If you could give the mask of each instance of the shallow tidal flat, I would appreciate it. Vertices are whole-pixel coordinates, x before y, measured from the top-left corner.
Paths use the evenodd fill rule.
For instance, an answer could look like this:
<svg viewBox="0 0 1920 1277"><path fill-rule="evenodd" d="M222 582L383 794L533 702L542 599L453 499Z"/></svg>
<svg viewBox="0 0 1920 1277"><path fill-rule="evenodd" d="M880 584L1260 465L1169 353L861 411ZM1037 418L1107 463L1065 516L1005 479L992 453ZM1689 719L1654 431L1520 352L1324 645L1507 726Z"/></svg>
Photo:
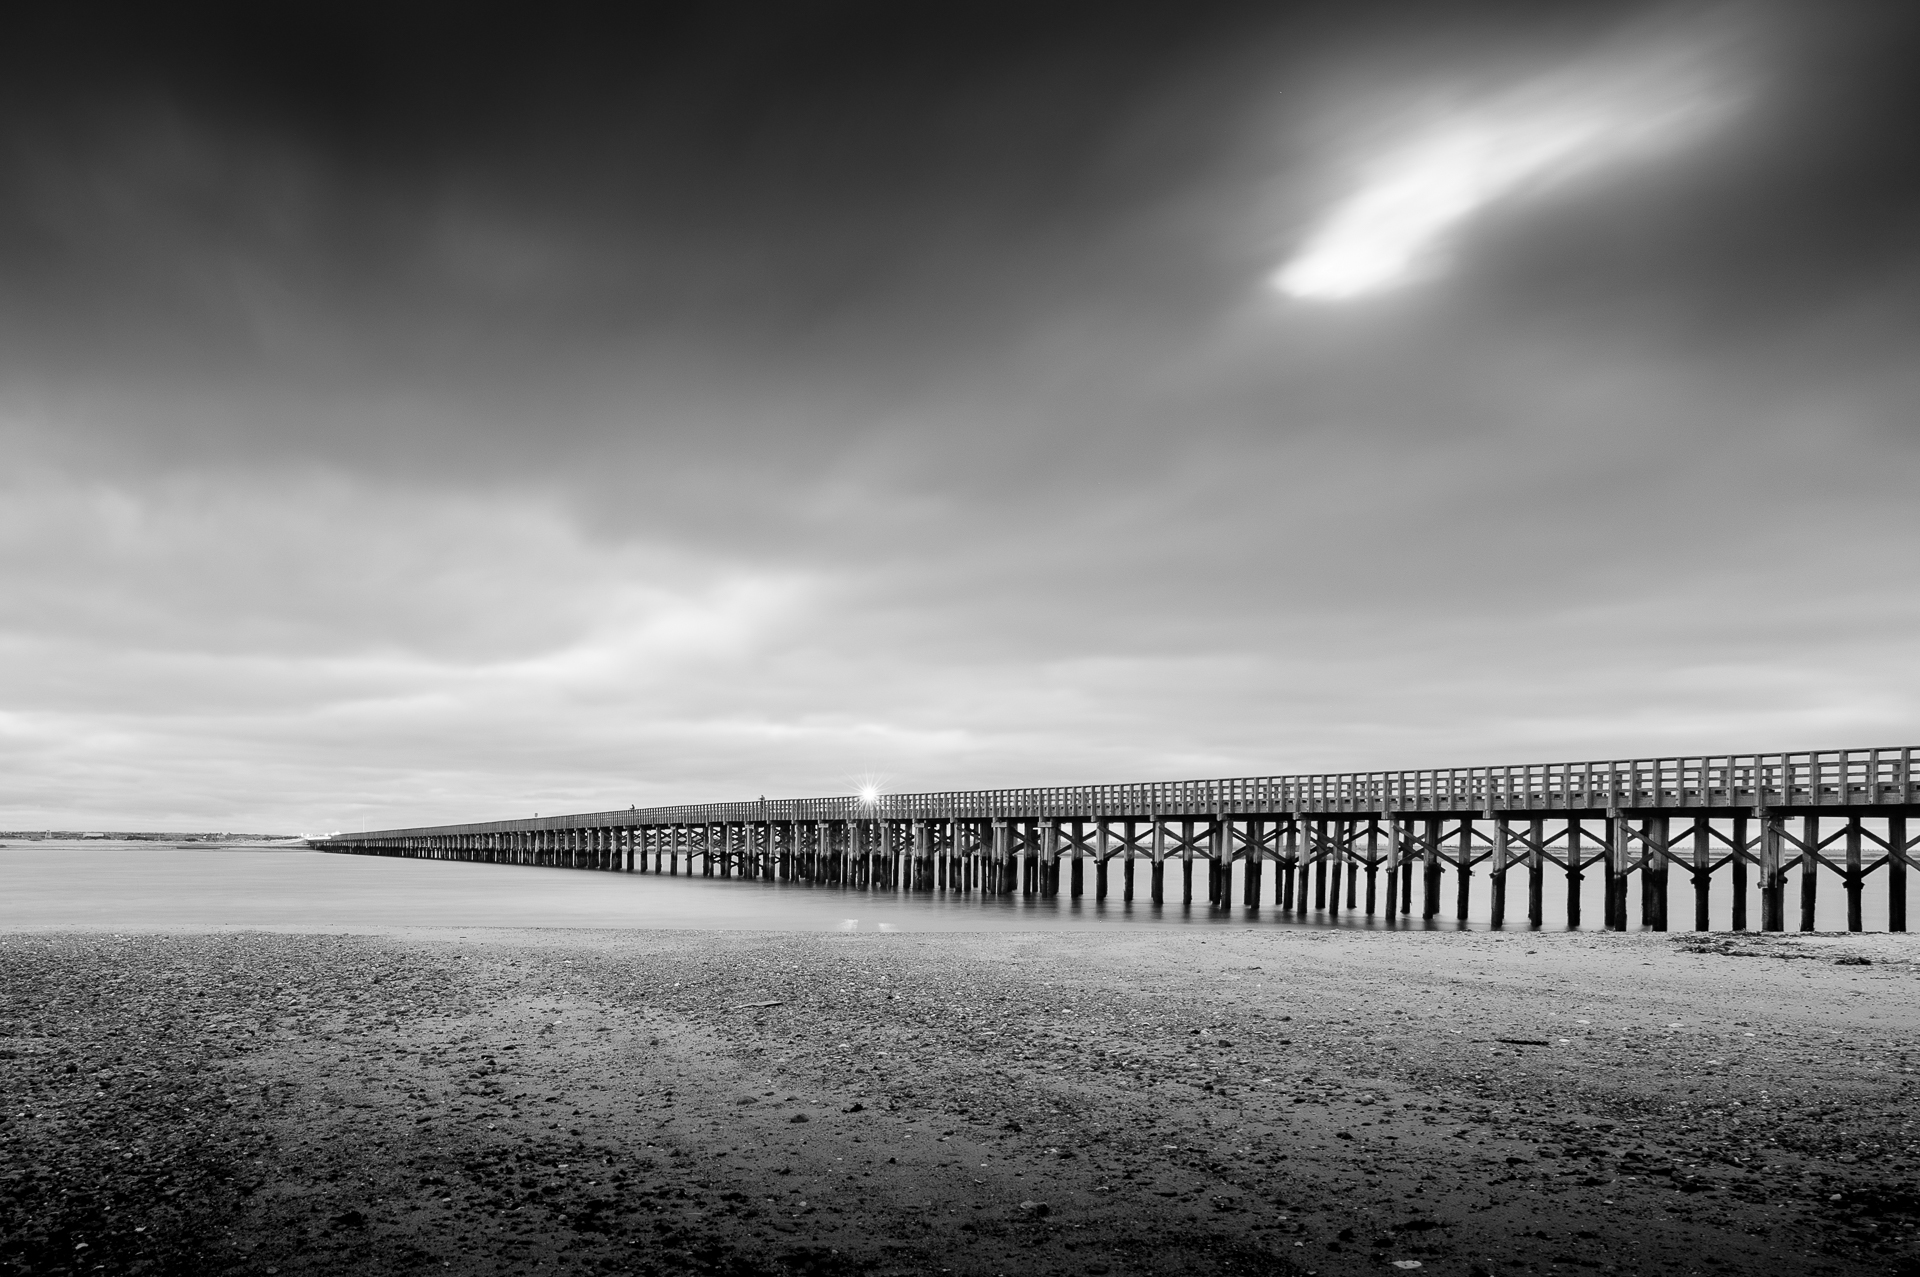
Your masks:
<svg viewBox="0 0 1920 1277"><path fill-rule="evenodd" d="M1920 947L1908 938L1251 931L840 935L450 930L406 934L0 935L0 1267L9 1272L1174 1273L1377 1272L1920 1273L1915 1082Z"/></svg>

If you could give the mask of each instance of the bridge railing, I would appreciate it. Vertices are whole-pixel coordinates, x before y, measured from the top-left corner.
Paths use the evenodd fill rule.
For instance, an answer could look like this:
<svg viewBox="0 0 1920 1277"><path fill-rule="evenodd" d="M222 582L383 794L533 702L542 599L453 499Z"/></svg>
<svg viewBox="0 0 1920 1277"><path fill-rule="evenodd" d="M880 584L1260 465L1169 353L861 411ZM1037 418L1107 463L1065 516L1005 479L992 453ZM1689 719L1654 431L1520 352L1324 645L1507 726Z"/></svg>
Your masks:
<svg viewBox="0 0 1920 1277"><path fill-rule="evenodd" d="M1507 766L936 792L887 795L870 805L852 796L700 804L339 835L342 840L403 837L429 834L640 825L929 819L1064 818L1201 818L1285 813L1484 812L1488 814L1594 812L1627 809L1909 805L1920 801L1913 768L1914 746L1863 749L1669 757Z"/></svg>

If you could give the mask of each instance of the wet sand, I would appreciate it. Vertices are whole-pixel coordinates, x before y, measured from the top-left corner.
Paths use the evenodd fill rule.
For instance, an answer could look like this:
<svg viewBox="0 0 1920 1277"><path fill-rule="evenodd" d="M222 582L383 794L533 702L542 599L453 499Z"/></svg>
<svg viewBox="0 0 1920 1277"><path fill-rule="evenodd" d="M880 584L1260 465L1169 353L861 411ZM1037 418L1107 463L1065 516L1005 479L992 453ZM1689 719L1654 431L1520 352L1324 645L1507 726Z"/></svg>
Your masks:
<svg viewBox="0 0 1920 1277"><path fill-rule="evenodd" d="M1356 1273L1361 1272L1918 1273L1920 945L1909 938L1252 931L853 935L451 930L392 934L0 935L0 1271L20 1273Z"/></svg>

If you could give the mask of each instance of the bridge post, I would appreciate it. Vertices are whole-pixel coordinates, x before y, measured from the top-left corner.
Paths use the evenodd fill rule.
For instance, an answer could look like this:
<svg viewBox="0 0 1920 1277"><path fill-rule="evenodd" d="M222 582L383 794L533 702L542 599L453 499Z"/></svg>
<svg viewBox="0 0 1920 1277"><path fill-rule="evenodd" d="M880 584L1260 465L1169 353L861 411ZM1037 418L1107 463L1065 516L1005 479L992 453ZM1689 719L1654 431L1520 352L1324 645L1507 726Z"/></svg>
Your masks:
<svg viewBox="0 0 1920 1277"><path fill-rule="evenodd" d="M1861 818L1857 815L1849 817L1845 838L1846 866L1847 926L1849 931L1857 932L1862 930L1862 897L1864 881L1862 866L1862 839Z"/></svg>
<svg viewBox="0 0 1920 1277"><path fill-rule="evenodd" d="M1526 856L1528 875L1528 896L1527 919L1530 927L1537 928L1543 925L1544 855L1544 819L1536 816L1529 819L1528 834L1529 843Z"/></svg>
<svg viewBox="0 0 1920 1277"><path fill-rule="evenodd" d="M1201 854L1208 867L1209 907L1223 909L1231 907L1231 849L1222 837L1219 822L1214 822L1203 829L1201 836L1205 841ZM1192 836L1188 828L1183 827L1183 841L1190 841Z"/></svg>
<svg viewBox="0 0 1920 1277"><path fill-rule="evenodd" d="M1567 925L1569 929L1578 929L1582 922L1581 888L1584 876L1583 818L1574 815L1566 820L1565 859Z"/></svg>
<svg viewBox="0 0 1920 1277"><path fill-rule="evenodd" d="M1400 841L1402 845L1402 853L1400 859L1400 912L1403 917L1410 917L1414 898L1414 876L1416 864L1423 862L1416 828L1424 829L1424 822L1416 826L1411 820L1403 819L1400 825Z"/></svg>
<svg viewBox="0 0 1920 1277"><path fill-rule="evenodd" d="M1302 853L1301 846L1303 839L1301 817L1297 811L1287 813L1283 830L1276 832L1276 876L1274 900L1283 915L1293 911L1295 902L1295 890L1298 878L1298 866Z"/></svg>
<svg viewBox="0 0 1920 1277"><path fill-rule="evenodd" d="M1334 832L1329 873L1329 887L1328 906L1330 914L1337 916L1341 910L1341 895L1343 887L1351 882L1350 861L1352 852L1351 843L1356 834L1354 819L1348 816L1336 817L1333 823Z"/></svg>
<svg viewBox="0 0 1920 1277"><path fill-rule="evenodd" d="M1327 823L1325 816L1314 816L1313 821L1313 838L1309 844L1309 859L1313 864L1313 912L1320 915L1327 911ZM1302 901L1300 912L1306 912L1306 901Z"/></svg>
<svg viewBox="0 0 1920 1277"><path fill-rule="evenodd" d="M1694 887L1695 915L1694 930L1702 932L1710 930L1711 852L1711 830L1709 817L1702 815L1695 818L1694 823L1692 883Z"/></svg>
<svg viewBox="0 0 1920 1277"><path fill-rule="evenodd" d="M1754 856L1754 849L1750 844L1748 818L1745 814L1732 817L1729 864L1731 875L1730 887L1731 907L1730 928L1735 931L1749 930L1748 898L1749 882L1749 868Z"/></svg>
<svg viewBox="0 0 1920 1277"><path fill-rule="evenodd" d="M1779 818L1762 808L1756 811L1756 817L1760 822L1759 838L1760 844L1759 869L1763 932L1784 931L1784 873L1780 840Z"/></svg>
<svg viewBox="0 0 1920 1277"><path fill-rule="evenodd" d="M1803 816L1801 857L1800 932L1811 932L1815 930L1815 910L1818 873L1819 817L1816 813ZM1817 773L1815 783L1810 786L1812 800L1818 800Z"/></svg>
<svg viewBox="0 0 1920 1277"><path fill-rule="evenodd" d="M1306 876L1306 859L1308 855L1308 822L1297 809L1286 819L1286 912L1306 912L1306 900L1308 896L1308 880Z"/></svg>
<svg viewBox="0 0 1920 1277"><path fill-rule="evenodd" d="M1670 817L1662 815L1652 821L1654 841L1649 850L1649 867L1647 871L1652 880L1651 898L1654 914L1652 925L1654 930L1663 932L1669 930L1670 870Z"/></svg>
<svg viewBox="0 0 1920 1277"><path fill-rule="evenodd" d="M1423 850L1423 919L1431 920L1437 916L1440 906L1441 871L1439 846L1442 820L1430 817L1425 823L1426 840Z"/></svg>
<svg viewBox="0 0 1920 1277"><path fill-rule="evenodd" d="M1491 899L1491 926L1496 929L1503 928L1505 920L1509 840L1510 835L1509 818L1502 814L1494 816L1494 831L1490 873Z"/></svg>
<svg viewBox="0 0 1920 1277"><path fill-rule="evenodd" d="M1180 862L1183 886L1182 903L1190 905L1194 897L1192 885L1192 868L1194 857L1193 832L1193 822L1187 821L1182 824L1178 845L1178 854ZM1207 865L1207 903L1210 908L1218 904L1219 880L1217 860L1210 855L1206 857ZM1165 855L1162 843L1156 842L1154 856L1157 861L1163 860Z"/></svg>
<svg viewBox="0 0 1920 1277"><path fill-rule="evenodd" d="M1163 819L1156 819L1153 823L1153 838L1151 850L1150 877L1150 902L1156 906L1164 904L1164 886L1166 851L1165 843L1166 823ZM1191 842L1192 820L1183 824L1183 856L1191 856Z"/></svg>
<svg viewBox="0 0 1920 1277"><path fill-rule="evenodd" d="M1401 818L1389 811L1382 815L1387 827L1386 876L1386 892L1384 912L1386 918L1390 923L1400 910L1401 894L1400 884L1402 851Z"/></svg>
<svg viewBox="0 0 1920 1277"><path fill-rule="evenodd" d="M1599 859L1603 870L1602 887L1603 898L1602 909L1603 916L1602 925L1605 930L1615 930L1615 885L1617 876L1616 863L1616 840L1615 827L1619 822L1619 818L1611 813L1601 821L1604 843Z"/></svg>
<svg viewBox="0 0 1920 1277"><path fill-rule="evenodd" d="M1475 822L1472 817L1461 817L1458 827L1458 843L1455 868L1457 872L1456 895L1456 920L1462 922L1467 921L1469 916L1470 884L1473 873L1474 850L1473 841Z"/></svg>
<svg viewBox="0 0 1920 1277"><path fill-rule="evenodd" d="M1906 875L1910 853L1906 838L1907 821L1903 814L1887 818L1888 928L1889 932L1906 932L1907 926Z"/></svg>
<svg viewBox="0 0 1920 1277"><path fill-rule="evenodd" d="M1071 849L1072 853L1069 890L1071 899L1078 900L1084 896L1084 857L1086 838L1086 821L1076 817L1071 823Z"/></svg>
<svg viewBox="0 0 1920 1277"><path fill-rule="evenodd" d="M1234 905L1233 889L1236 858L1231 818L1223 815L1217 817L1208 828L1209 847L1220 868L1220 908L1230 910Z"/></svg>
<svg viewBox="0 0 1920 1277"><path fill-rule="evenodd" d="M1626 930L1626 893L1631 890L1634 877L1634 823L1622 814L1616 814L1609 823L1613 828L1613 929L1620 932ZM1640 855L1644 856L1647 846L1643 840L1640 844ZM1642 873L1642 889L1645 889L1645 877Z"/></svg>
<svg viewBox="0 0 1920 1277"><path fill-rule="evenodd" d="M1368 823L1366 858L1365 916L1372 918L1376 912L1376 892L1379 855L1380 817L1370 815Z"/></svg>
<svg viewBox="0 0 1920 1277"><path fill-rule="evenodd" d="M1111 830L1109 818L1101 817L1095 821L1094 876L1094 897L1096 902L1105 902L1108 892L1108 865Z"/></svg>
<svg viewBox="0 0 1920 1277"><path fill-rule="evenodd" d="M1247 820L1244 841L1246 867L1244 875L1243 903L1246 907L1257 908L1260 902L1264 855L1264 822L1256 818Z"/></svg>
<svg viewBox="0 0 1920 1277"><path fill-rule="evenodd" d="M1345 880L1346 899L1345 908L1350 913L1356 909L1359 871L1359 852L1355 846L1360 836L1358 817L1350 817L1348 821L1347 841L1343 844L1346 865Z"/></svg>

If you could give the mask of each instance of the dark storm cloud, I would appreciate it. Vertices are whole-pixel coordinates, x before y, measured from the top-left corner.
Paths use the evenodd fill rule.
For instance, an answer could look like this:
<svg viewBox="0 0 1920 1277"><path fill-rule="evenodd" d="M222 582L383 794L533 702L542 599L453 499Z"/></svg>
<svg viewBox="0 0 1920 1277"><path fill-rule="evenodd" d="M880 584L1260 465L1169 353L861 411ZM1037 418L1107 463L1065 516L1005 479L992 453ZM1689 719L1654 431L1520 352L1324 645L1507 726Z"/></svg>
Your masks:
<svg viewBox="0 0 1920 1277"><path fill-rule="evenodd" d="M782 5L637 9L327 6L18 16L0 46L0 424L16 461L6 494L0 750L25 776L21 810L68 810L106 768L129 816L191 788L201 809L387 824L530 794L534 807L841 787L862 767L917 785L1462 761L1463 755L1799 744L1809 735L1911 733L1917 692L1902 652L1912 560L1914 247L1913 24L1899 5ZM1268 283L1359 190L1464 121L1498 138L1575 98L1581 126L1632 134L1642 67L1672 65L1735 105L1667 146L1514 178L1444 227L1420 279L1340 302L1287 298Z"/></svg>

